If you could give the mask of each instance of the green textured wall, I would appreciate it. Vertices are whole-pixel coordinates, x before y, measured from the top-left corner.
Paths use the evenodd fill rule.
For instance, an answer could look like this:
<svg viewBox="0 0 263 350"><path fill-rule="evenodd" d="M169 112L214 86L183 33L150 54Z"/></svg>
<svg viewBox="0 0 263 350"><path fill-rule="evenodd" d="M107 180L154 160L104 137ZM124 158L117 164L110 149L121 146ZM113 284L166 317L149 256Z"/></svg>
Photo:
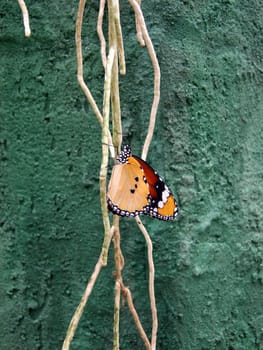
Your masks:
<svg viewBox="0 0 263 350"><path fill-rule="evenodd" d="M161 100L156 129L148 160L165 178L179 199L181 214L177 222L161 222L147 217L143 219L153 238L156 271L156 294L159 317L158 350L263 350L263 271L262 267L263 217L263 159L262 82L262 8L259 1L176 1L157 1L143 0L143 8L147 24L159 59L162 76ZM0 17L0 155L1 159L0 264L0 348L7 350L45 350L60 349L69 322L99 255L103 234L100 212L98 180L101 153L100 142L100 128L76 81L76 65L74 39L74 27L78 1L27 1L31 20L32 38L24 38L20 9L16 1L1 0ZM152 96L152 70L146 50L137 44L134 29L134 18L127 1L122 1L121 6L128 76L121 78L121 93L124 133L124 141L132 145L135 153L139 154L145 137ZM114 289L114 268L111 248L109 263L100 276L77 331L72 349L111 349ZM138 311L148 333L151 329L149 304L147 298L147 259L144 241L133 220L122 219L122 246L126 263L124 272L125 282L131 288ZM101 108L103 77L96 28L98 1L88 1L83 40L86 79ZM144 348L125 304L121 311L121 349L138 350Z"/></svg>

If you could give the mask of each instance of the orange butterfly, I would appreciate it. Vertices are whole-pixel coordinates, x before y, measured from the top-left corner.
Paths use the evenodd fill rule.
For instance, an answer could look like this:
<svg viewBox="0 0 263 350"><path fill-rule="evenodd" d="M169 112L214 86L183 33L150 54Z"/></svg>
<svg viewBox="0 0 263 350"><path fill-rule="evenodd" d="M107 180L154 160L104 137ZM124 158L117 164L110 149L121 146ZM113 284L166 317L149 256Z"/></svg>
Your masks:
<svg viewBox="0 0 263 350"><path fill-rule="evenodd" d="M121 153L117 156L117 163L113 168L111 178L109 183L107 197L108 209L115 214L122 216L131 216L133 217L142 214L148 215L159 220L173 220L178 214L178 207L173 195L163 180L152 167L139 157L132 155L130 146L126 145Z"/></svg>

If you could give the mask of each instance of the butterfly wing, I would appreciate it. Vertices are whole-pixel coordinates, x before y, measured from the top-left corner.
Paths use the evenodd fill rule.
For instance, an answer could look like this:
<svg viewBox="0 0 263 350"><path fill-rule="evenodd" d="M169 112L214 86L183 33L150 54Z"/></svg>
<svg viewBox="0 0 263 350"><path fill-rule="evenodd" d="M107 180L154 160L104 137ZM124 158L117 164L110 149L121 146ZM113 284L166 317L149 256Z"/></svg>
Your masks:
<svg viewBox="0 0 263 350"><path fill-rule="evenodd" d="M163 180L151 166L140 158L136 156L132 156L130 146L126 145L123 150L118 156L117 159L118 164L113 167L112 175L109 184L107 197L108 207L113 213L122 216L135 216L141 214L145 214L161 220L173 220L178 214L178 207L173 195Z"/></svg>
<svg viewBox="0 0 263 350"><path fill-rule="evenodd" d="M146 214L158 219L163 220L171 220L175 218L178 214L178 208L177 204L173 195L166 184L165 184L163 180L153 168L147 163L137 156L132 156L140 165L143 171L149 186L150 196L151 199L148 210Z"/></svg>
<svg viewBox="0 0 263 350"><path fill-rule="evenodd" d="M143 170L140 165L134 157L128 157L127 162L123 164L118 164L113 167L112 173L108 188L107 200L108 202L108 208L114 213L121 216L134 216L145 213L146 215L149 210L149 186L145 178Z"/></svg>

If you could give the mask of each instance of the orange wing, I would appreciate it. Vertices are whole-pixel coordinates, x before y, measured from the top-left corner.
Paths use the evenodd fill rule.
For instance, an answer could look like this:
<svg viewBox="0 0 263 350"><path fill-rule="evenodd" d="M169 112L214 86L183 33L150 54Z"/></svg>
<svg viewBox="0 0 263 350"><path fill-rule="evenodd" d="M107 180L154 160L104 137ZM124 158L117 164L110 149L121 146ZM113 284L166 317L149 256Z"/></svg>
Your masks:
<svg viewBox="0 0 263 350"><path fill-rule="evenodd" d="M112 173L108 188L108 206L111 211L116 214L123 216L134 216L145 213L144 214L148 211L149 199L149 187L145 179L144 173L138 163L133 157L129 157L127 163L122 164L118 164L113 167Z"/></svg>
<svg viewBox="0 0 263 350"><path fill-rule="evenodd" d="M165 184L163 180L158 174L150 165L140 158L136 156L132 156L140 165L145 175L147 181L149 185L151 199L148 213L147 214L158 219L163 220L171 220L175 218L178 214L178 208L177 204L173 195L166 184Z"/></svg>
<svg viewBox="0 0 263 350"><path fill-rule="evenodd" d="M151 166L139 157L131 155L131 148L127 144L117 158L118 164L113 167L111 178L109 184L107 197L108 207L113 213L122 216L135 216L140 214L144 214L160 220L173 220L178 214L178 207L173 195L163 180Z"/></svg>

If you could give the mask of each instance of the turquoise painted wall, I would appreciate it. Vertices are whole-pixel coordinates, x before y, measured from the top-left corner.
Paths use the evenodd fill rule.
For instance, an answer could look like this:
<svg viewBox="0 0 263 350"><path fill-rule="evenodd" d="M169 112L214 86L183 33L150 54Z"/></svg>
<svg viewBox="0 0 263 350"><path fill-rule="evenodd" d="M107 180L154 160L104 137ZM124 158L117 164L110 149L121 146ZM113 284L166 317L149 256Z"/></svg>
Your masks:
<svg viewBox="0 0 263 350"><path fill-rule="evenodd" d="M263 276L262 265L263 220L262 198L263 192L262 49L262 7L258 1L155 1L143 0L143 9L151 38L155 46L162 74L161 99L156 130L147 160L163 175L179 199L181 216L177 222L163 222L142 218L153 239L156 274L156 295L159 319L158 350L263 350L263 305L262 298ZM17 1L2 1L0 12L0 175L0 348L10 350L60 349L71 317L80 299L100 252L103 236L99 198L100 128L77 83L74 32L78 1L27 1L31 22L32 36L28 40L24 36L21 15ZM121 4L121 16L126 53L127 73L120 81L124 142L132 145L135 154L140 154L146 132L152 97L152 70L146 50L136 43L133 14L127 2ZM72 349L112 349L112 335L114 286L113 253L111 248L108 266L102 271L77 331ZM133 220L123 219L121 223L121 242L126 264L124 272L125 283L131 288L136 306L149 335L151 329L149 303L147 297L147 257L145 243ZM96 31L98 1L88 1L83 36L85 78L101 109L102 104L103 74ZM121 349L144 349L127 307L123 305L121 312Z"/></svg>

